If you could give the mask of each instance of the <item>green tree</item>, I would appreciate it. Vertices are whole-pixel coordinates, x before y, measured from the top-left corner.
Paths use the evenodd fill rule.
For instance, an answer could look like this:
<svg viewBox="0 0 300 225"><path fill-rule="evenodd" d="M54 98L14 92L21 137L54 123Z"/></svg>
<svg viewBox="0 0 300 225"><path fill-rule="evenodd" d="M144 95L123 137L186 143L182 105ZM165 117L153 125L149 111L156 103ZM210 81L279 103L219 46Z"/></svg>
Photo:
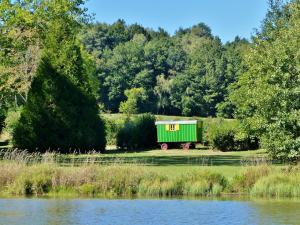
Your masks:
<svg viewBox="0 0 300 225"><path fill-rule="evenodd" d="M43 152L49 150L54 150L63 153L67 153L74 150L86 151L91 150L98 150L103 151L105 148L105 142L104 125L98 115L98 110L95 98L88 93L81 87L67 76L58 71L58 69L53 67L51 61L47 56L43 56L31 88L29 92L28 100L22 111L20 120L13 132L13 140L14 146L23 149L27 149L30 151L38 151ZM78 75L83 72L80 67L73 70L78 72Z"/></svg>
<svg viewBox="0 0 300 225"><path fill-rule="evenodd" d="M144 51L143 49L145 44L146 38L142 35L136 35L132 40L123 44L118 45L113 51L107 52L103 57L103 62L100 66L99 73L99 80L103 85L101 89L101 100L104 104L105 108L113 112L117 112L119 108L120 103L125 100L125 90L132 88L134 82L135 76L145 69Z"/></svg>
<svg viewBox="0 0 300 225"><path fill-rule="evenodd" d="M281 7L281 16L272 21L274 26L270 29L262 29L265 31L263 38L259 35L254 39L254 43L246 56L245 61L247 67L247 71L241 75L236 85L236 91L232 93L231 98L237 107L237 116L242 122L246 130L260 136L262 147L266 148L273 157L293 159L300 157L300 88L300 76L299 67L300 58L298 53L300 40L299 35L300 29L300 0L294 0ZM270 25L269 19L267 25Z"/></svg>
<svg viewBox="0 0 300 225"><path fill-rule="evenodd" d="M157 83L155 87L155 93L157 97L157 113L161 113L164 114L168 111L167 110L171 108L171 103L170 98L172 83L173 79L167 79L166 80L165 75L161 74L162 75L157 76Z"/></svg>
<svg viewBox="0 0 300 225"><path fill-rule="evenodd" d="M70 13L67 6L73 5L73 1L57 1L67 5L53 5L55 11L59 16L48 23L48 33L45 39L43 54L28 94L28 100L22 110L20 119L13 132L13 143L15 147L36 151L56 150L64 153L78 149L82 151L95 150L103 151L105 148L105 135L103 123L98 114L98 108L91 84L91 71L89 59L83 58L84 54L80 46L77 42L76 35L81 30L81 25Z"/></svg>
<svg viewBox="0 0 300 225"><path fill-rule="evenodd" d="M187 34L181 38L183 48L187 54L188 62L186 69L175 77L171 92L171 101L174 106L181 110L182 114L186 115L211 116L216 115L216 106L218 103L223 101L225 89L224 80L225 82L225 62L223 56L222 42L217 38L198 37L198 36L191 34Z"/></svg>
<svg viewBox="0 0 300 225"><path fill-rule="evenodd" d="M124 21L120 20L113 24L96 24L88 26L83 35L83 42L87 50L94 55L99 80L102 85L99 90L99 101L103 103L104 109L110 112L118 112L120 103L126 99L125 90L136 88L145 88L147 99L139 108L143 112L157 112L180 115L181 114L190 115L215 116L218 109L218 114L225 117L233 117L234 106L228 97L230 84L236 81L243 68L241 64L242 58L242 53L248 44L246 40L237 38L234 42L223 45L218 37L213 36L209 27L201 23L186 29L179 29L174 36L169 36L167 32L162 29L155 31L144 28L138 24L127 25ZM163 74L165 81L170 82L167 93L157 77Z"/></svg>
<svg viewBox="0 0 300 225"><path fill-rule="evenodd" d="M211 28L204 23L200 23L196 25L195 25L190 28L185 28L187 29L180 28L178 31L177 30L175 35L181 37L179 36L183 36L187 34L191 34L198 37L203 37L212 38L213 36L211 32Z"/></svg>
<svg viewBox="0 0 300 225"><path fill-rule="evenodd" d="M131 88L133 89L125 90L125 95L127 98L127 100L123 102L121 102L119 110L120 112L128 115L128 116L139 113L139 109L138 106L140 105L139 103L146 100L146 93L144 89L142 88Z"/></svg>
<svg viewBox="0 0 300 225"><path fill-rule="evenodd" d="M23 102L27 100L27 94L36 71L37 66L40 58L40 53L44 46L51 21L59 19L64 19L70 28L77 26L88 19L84 8L80 6L86 1L82 0L56 0L52 1L44 0L20 0L16 1L8 0L4 0L0 2L0 64L0 91L16 95L21 98Z"/></svg>
<svg viewBox="0 0 300 225"><path fill-rule="evenodd" d="M225 73L223 84L225 88L224 93L224 101L217 104L216 109L217 107L217 115L221 117L228 118L234 118L235 107L234 103L230 100L229 95L233 91L234 87L233 84L237 81L239 76L246 71L243 60L243 56L247 51L250 45L246 39L242 39L237 36L234 41L226 43L224 47L225 69L224 73Z"/></svg>

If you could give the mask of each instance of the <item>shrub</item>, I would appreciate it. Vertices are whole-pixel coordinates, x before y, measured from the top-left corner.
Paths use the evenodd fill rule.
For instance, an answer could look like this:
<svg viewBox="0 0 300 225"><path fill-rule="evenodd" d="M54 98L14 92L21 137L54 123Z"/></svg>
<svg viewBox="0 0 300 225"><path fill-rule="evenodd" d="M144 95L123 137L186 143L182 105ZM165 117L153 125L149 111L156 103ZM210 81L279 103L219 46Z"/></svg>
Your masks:
<svg viewBox="0 0 300 225"><path fill-rule="evenodd" d="M217 132L212 138L212 147L222 151L227 151L236 150L235 147L236 143L235 142L235 130L231 129L221 129L217 131Z"/></svg>
<svg viewBox="0 0 300 225"><path fill-rule="evenodd" d="M258 138L252 136L244 133L241 129L237 120L226 120L220 119L215 122L209 122L206 126L205 133L206 141L212 148L217 149L223 151L249 150L259 149L259 142Z"/></svg>
<svg viewBox="0 0 300 225"><path fill-rule="evenodd" d="M120 131L121 129L124 125L124 121L120 119L118 120L114 120L107 118L104 119L106 134L106 141L108 145L116 145L117 143L117 135Z"/></svg>
<svg viewBox="0 0 300 225"><path fill-rule="evenodd" d="M0 132L1 134L3 127L4 129L5 122L4 124L5 118L5 112L1 107L0 109Z"/></svg>
<svg viewBox="0 0 300 225"><path fill-rule="evenodd" d="M5 129L11 136L13 132L13 131L17 124L19 119L20 119L20 116L22 108L21 107L19 108L15 108L8 110L7 115L5 121Z"/></svg>
<svg viewBox="0 0 300 225"><path fill-rule="evenodd" d="M147 114L143 114L136 117L132 120L126 122L117 135L117 146L123 149L125 148L129 149L142 148L149 148L153 147L157 145L156 139L157 139L156 135L155 118L153 115Z"/></svg>

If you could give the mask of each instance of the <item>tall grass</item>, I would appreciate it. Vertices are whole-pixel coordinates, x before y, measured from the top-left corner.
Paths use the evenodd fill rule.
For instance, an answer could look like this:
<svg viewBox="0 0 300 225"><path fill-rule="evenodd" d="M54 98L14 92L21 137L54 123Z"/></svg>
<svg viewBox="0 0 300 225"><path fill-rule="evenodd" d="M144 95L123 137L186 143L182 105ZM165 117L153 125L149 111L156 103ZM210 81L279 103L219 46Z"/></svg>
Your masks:
<svg viewBox="0 0 300 225"><path fill-rule="evenodd" d="M37 154L31 154L16 150L1 153L2 160L0 163L0 176L1 192L13 195L53 195L67 192L78 195L93 196L130 196L134 195L145 196L178 196L182 195L195 196L217 195L226 187L226 178L219 174L212 173L208 171L194 171L182 177L176 177L162 176L157 173L149 172L145 166L130 164L124 164L121 162L117 162L106 165L95 164L93 160L93 156L87 158L80 166L73 164L67 167L60 166L58 163L60 157L53 153Z"/></svg>
<svg viewBox="0 0 300 225"><path fill-rule="evenodd" d="M286 174L288 173L285 172L280 171L282 172L275 173L269 176L261 178L256 182L251 191L252 196L253 195L265 197L299 197L300 195L300 174L299 172Z"/></svg>
<svg viewBox="0 0 300 225"><path fill-rule="evenodd" d="M149 172L142 166L128 165L111 165L107 166L91 165L85 165L78 167L61 167L56 164L48 164L44 163L33 165L20 166L20 164L6 163L1 163L0 166L1 175L4 170L12 171L4 176L0 176L0 182L3 186L2 192L14 195L35 195L37 196L51 194L58 194L62 193L66 190L76 195L93 196L133 196L137 195L142 196L179 196L183 195L190 196L198 196L219 195L221 191L225 188L225 178L220 175L209 174L209 175L195 171L188 176L182 177L175 177L162 176L157 173Z"/></svg>
<svg viewBox="0 0 300 225"><path fill-rule="evenodd" d="M72 164L65 166L60 166L60 156L53 153L37 154L30 154L17 150L13 150L8 152L1 152L0 171L0 193L12 195L34 195L38 196L49 195L62 195L66 194L76 196L153 196L157 197L164 196L217 196L228 193L244 193L257 196L280 197L300 197L300 172L299 167L295 166L288 169L276 169L264 161L255 161L256 164L245 166L243 173L232 178L228 179L219 173L204 169L201 167L181 176L160 175L159 173L150 172L146 166L141 165L118 162L107 164L95 164L93 152L80 165L76 164Z"/></svg>

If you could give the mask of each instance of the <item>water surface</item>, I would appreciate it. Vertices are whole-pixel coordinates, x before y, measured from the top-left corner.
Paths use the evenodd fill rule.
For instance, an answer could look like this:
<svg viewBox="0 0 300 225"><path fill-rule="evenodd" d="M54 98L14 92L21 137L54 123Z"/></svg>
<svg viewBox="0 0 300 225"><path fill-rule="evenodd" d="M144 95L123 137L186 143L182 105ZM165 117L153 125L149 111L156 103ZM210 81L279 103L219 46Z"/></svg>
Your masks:
<svg viewBox="0 0 300 225"><path fill-rule="evenodd" d="M0 199L0 224L4 225L8 224L12 225L19 224L25 225L46 224L54 225L59 224L87 225L91 224L112 225L177 225L210 224L221 225L228 224L233 225L270 224L300 224L300 201L274 201L261 200L255 201L217 200L109 200L87 199L72 200L44 199Z"/></svg>

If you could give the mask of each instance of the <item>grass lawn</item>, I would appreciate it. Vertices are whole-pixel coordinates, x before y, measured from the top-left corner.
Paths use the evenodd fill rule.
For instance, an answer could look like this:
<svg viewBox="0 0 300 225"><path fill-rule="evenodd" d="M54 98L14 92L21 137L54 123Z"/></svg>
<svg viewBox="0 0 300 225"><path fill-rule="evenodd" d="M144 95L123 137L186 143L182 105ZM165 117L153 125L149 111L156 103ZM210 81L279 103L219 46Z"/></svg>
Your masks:
<svg viewBox="0 0 300 225"><path fill-rule="evenodd" d="M164 174L180 175L189 171L203 169L213 170L221 173L228 177L235 176L234 175L243 171L245 164L250 164L262 158L266 158L266 154L264 150L252 151L224 152L208 150L199 146L199 148L195 150L190 150L188 153L181 150L169 150L166 152L156 149L151 150L133 151L127 152L115 150L114 146L104 154L97 156L96 161L106 162L115 160L127 163L130 163L146 165L148 169ZM220 121L219 118L186 117L178 116L155 115L157 120L188 120L195 119L204 121L206 125ZM101 114L104 118L116 121L124 119L126 115L120 114ZM82 159L87 157L86 154L78 157ZM235 120L227 120L231 122Z"/></svg>
<svg viewBox="0 0 300 225"><path fill-rule="evenodd" d="M209 117L195 117L197 116L191 117L178 116L160 115L155 115L156 119L159 120L201 120L209 123L221 120L231 121L235 121L235 119L224 119ZM101 113L101 116L106 119L115 120L123 120L127 117L126 116L125 114L117 113ZM131 115L134 117L138 115L138 114L136 115Z"/></svg>
<svg viewBox="0 0 300 225"><path fill-rule="evenodd" d="M178 149L170 150L165 152L161 150L155 149L145 151L129 151L129 152L111 149L102 154L91 154L73 155L63 156L61 163L68 165L69 164L81 164L89 161L90 162L104 164L136 164L145 166L148 169L152 171L157 172L163 175L179 176L190 171L197 170L210 170L221 173L227 177L231 177L242 172L246 165L251 165L262 162L266 159L266 154L264 150L231 152L223 152L204 149L200 148L186 152Z"/></svg>

